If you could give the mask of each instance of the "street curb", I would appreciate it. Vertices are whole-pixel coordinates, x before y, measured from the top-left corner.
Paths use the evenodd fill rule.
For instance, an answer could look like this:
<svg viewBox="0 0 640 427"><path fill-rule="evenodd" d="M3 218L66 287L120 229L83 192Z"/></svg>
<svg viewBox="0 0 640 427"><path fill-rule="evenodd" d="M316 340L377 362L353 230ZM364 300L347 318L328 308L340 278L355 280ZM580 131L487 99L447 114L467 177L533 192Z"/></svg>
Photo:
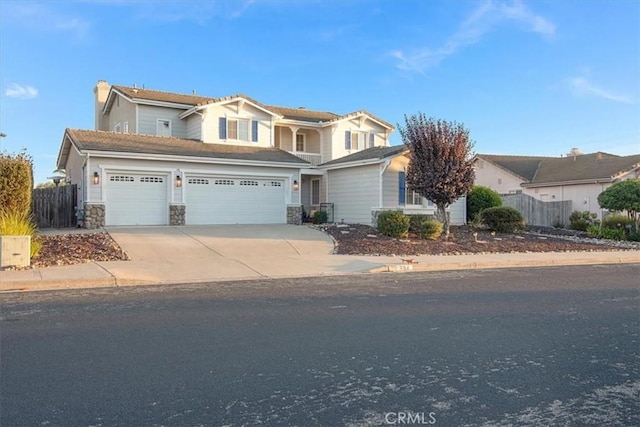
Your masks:
<svg viewBox="0 0 640 427"><path fill-rule="evenodd" d="M575 265L629 264L640 263L640 259L632 259L618 258L614 259L609 258L605 259L591 259L545 260L513 261L471 262L460 262L437 264L390 264L368 270L368 273L401 272L411 271L415 272L424 271L441 271L471 269L509 268L526 267L565 266Z"/></svg>

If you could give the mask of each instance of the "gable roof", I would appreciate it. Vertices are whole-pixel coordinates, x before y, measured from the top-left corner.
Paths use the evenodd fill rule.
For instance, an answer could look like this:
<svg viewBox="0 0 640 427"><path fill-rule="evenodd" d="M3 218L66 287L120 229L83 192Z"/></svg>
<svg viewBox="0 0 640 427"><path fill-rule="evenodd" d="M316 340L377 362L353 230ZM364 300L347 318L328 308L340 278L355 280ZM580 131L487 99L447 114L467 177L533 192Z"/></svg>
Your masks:
<svg viewBox="0 0 640 427"><path fill-rule="evenodd" d="M500 155L492 155L478 154L477 157L487 161L515 175L525 181L532 181L534 177L542 159L546 157L534 156L522 156Z"/></svg>
<svg viewBox="0 0 640 427"><path fill-rule="evenodd" d="M640 155L620 156L602 152L557 158L555 157L515 156L477 155L477 156L522 178L524 182L522 186L531 187L563 183L594 181L611 181L621 174L629 171L640 166Z"/></svg>
<svg viewBox="0 0 640 427"><path fill-rule="evenodd" d="M376 163L397 155L402 154L408 151L408 148L404 145L399 145L397 146L374 147L363 150L319 165L319 167L323 168L325 167L329 169L336 166L343 166L347 164L357 163L364 164Z"/></svg>
<svg viewBox="0 0 640 427"><path fill-rule="evenodd" d="M264 104L252 98L241 93L223 97L205 97L192 94L184 94L153 90L142 88L112 85L104 108L105 112L109 110L114 98L112 92L119 93L133 101L139 101L155 102L184 105L185 109L200 107L210 104L228 101L239 98L246 100L258 107L286 119L316 123L330 123L364 115L390 129L394 129L393 125L364 110L357 111L343 115L339 115L331 112L321 111L271 105Z"/></svg>
<svg viewBox="0 0 640 427"><path fill-rule="evenodd" d="M193 140L171 137L83 130L75 129L66 129L60 153L58 157L58 167L63 168L70 148L67 141L71 143L81 152L102 152L113 153L202 158L225 160L234 160L252 162L268 162L289 164L293 167L308 166L309 163L285 151L276 148L272 148L205 143Z"/></svg>
<svg viewBox="0 0 640 427"><path fill-rule="evenodd" d="M319 123L330 121L340 116L334 113L311 110L304 108L296 108L268 105L264 105L265 108L281 116L285 119L304 121Z"/></svg>

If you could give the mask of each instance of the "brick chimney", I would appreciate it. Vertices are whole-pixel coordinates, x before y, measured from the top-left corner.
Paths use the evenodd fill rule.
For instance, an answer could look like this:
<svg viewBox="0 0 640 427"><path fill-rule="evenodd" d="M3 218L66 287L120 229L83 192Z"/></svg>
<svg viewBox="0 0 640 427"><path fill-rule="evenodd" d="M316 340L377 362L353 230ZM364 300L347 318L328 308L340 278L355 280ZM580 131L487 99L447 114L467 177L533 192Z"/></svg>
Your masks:
<svg viewBox="0 0 640 427"><path fill-rule="evenodd" d="M96 85L94 89L95 99L95 130L107 130L108 124L109 123L105 123L105 118L102 111L106 102L111 87L106 80L99 80Z"/></svg>

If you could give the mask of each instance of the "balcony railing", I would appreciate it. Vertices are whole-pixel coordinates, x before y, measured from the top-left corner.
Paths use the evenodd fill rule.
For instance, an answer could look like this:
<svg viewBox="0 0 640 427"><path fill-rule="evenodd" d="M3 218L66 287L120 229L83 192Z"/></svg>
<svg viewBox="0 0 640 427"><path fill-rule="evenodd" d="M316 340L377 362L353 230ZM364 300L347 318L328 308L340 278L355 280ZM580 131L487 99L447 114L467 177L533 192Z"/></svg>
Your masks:
<svg viewBox="0 0 640 427"><path fill-rule="evenodd" d="M316 166L320 164L322 162L321 159L321 154L316 153L296 152L289 152L292 154L306 161L310 162L312 166Z"/></svg>

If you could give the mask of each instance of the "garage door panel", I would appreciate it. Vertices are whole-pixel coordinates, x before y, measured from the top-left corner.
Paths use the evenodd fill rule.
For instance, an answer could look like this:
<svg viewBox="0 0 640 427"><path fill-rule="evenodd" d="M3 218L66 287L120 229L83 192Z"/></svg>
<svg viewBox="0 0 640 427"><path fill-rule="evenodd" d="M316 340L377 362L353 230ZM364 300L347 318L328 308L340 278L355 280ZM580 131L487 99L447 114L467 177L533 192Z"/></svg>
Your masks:
<svg viewBox="0 0 640 427"><path fill-rule="evenodd" d="M109 174L107 180L106 225L166 225L168 221L168 202L167 189L168 181L165 176L146 174Z"/></svg>
<svg viewBox="0 0 640 427"><path fill-rule="evenodd" d="M284 185L283 181L269 179L222 177L209 176L211 177L192 177L187 179L186 192L186 224L255 224L282 223L286 222L286 213L284 201Z"/></svg>

